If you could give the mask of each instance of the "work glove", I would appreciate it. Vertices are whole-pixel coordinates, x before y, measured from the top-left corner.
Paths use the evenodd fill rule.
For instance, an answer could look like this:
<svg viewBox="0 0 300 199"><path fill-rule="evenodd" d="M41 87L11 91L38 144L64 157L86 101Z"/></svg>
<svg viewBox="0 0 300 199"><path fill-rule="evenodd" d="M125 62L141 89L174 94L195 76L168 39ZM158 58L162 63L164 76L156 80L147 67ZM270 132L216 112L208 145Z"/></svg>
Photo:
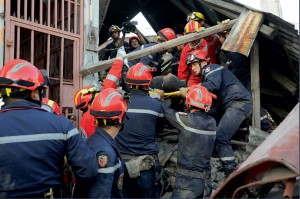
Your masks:
<svg viewBox="0 0 300 199"><path fill-rule="evenodd" d="M188 92L188 88L184 87L181 87L179 90L179 95L185 98L186 98L187 92Z"/></svg>
<svg viewBox="0 0 300 199"><path fill-rule="evenodd" d="M158 89L153 89L152 92L159 95L161 100L164 100L164 90Z"/></svg>
<svg viewBox="0 0 300 199"><path fill-rule="evenodd" d="M217 24L226 24L230 22L230 19L225 19L227 20L224 20L220 22L218 20Z"/></svg>
<svg viewBox="0 0 300 199"><path fill-rule="evenodd" d="M139 176L141 171L148 170L152 167L154 162L154 158L152 156L148 155L143 155L145 156L140 156L136 159L133 159L127 162L125 162L126 167L130 178L135 178Z"/></svg>
<svg viewBox="0 0 300 199"><path fill-rule="evenodd" d="M123 61L126 57L127 59L127 56L124 46L121 46L118 50L117 52L116 59L119 59Z"/></svg>
<svg viewBox="0 0 300 199"><path fill-rule="evenodd" d="M205 27L199 27L201 28L197 29L196 33L197 31L198 33L204 31L205 29Z"/></svg>

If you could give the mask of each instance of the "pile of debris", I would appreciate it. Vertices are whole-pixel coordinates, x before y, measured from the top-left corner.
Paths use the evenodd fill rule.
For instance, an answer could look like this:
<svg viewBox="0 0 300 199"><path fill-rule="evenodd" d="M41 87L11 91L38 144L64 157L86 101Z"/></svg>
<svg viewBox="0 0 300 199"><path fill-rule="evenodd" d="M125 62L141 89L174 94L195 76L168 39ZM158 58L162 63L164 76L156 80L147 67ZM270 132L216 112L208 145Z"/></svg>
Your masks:
<svg viewBox="0 0 300 199"><path fill-rule="evenodd" d="M178 139L179 133L177 129L168 129L166 127L164 131L157 139L160 151L159 152L159 160L164 169L163 181L164 181L162 193L162 198L170 198L173 189L175 185L176 173L177 157ZM263 131L254 128L250 126L246 131L241 131L237 132L237 135L243 135L241 136L236 136L233 138L238 140L232 140L232 144L234 151L236 160L238 161L238 164L244 161L268 136L269 134ZM218 157L214 153L211 159L211 167L212 165L211 174L211 178L212 186L214 190L219 187L222 182L226 180L225 173L219 168L222 168Z"/></svg>

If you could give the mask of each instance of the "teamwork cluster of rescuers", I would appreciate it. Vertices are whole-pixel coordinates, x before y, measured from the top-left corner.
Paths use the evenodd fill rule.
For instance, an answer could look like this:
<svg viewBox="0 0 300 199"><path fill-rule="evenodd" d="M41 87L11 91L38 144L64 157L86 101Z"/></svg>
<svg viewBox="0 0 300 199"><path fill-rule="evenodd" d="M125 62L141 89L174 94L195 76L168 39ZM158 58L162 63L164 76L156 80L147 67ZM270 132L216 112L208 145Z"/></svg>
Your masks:
<svg viewBox="0 0 300 199"><path fill-rule="evenodd" d="M120 30L118 26L112 25L109 31L114 40L108 47L108 58L116 58L104 80L101 89L89 86L79 89L74 96L75 106L83 112L79 130L66 118L62 116L58 105L50 99L43 99L47 85L47 77L31 63L19 59L8 61L0 71L0 94L5 104L0 111L0 122L1 126L0 137L0 198L65 198L64 181L69 181L64 174L64 166L70 166L73 175L72 198L160 198L160 183L162 172L157 155L159 150L156 140L156 134L163 131L164 119L180 131L179 135L176 178L172 198L203 198L205 188L207 197L211 192L210 179L210 158L215 147L227 177L236 169L236 163L230 141L242 122L250 116L252 109L251 95L248 88L239 79L229 68L216 64L215 50L222 40L220 35L213 35L205 39L200 39L181 46L182 52L177 55L178 70L174 70L185 87L180 88L179 95L185 100L186 108L184 112L178 112L165 105L162 100L149 95L150 85L156 73L160 73L159 62L163 53L156 53L131 62L127 62L126 46L118 44ZM184 34L203 31L204 16L200 13L194 12L189 15L188 23L185 27ZM137 40L136 50L174 39L177 35L170 27L157 32L157 43L141 45L138 37L130 39L130 47L133 40ZM164 90L154 88L153 93L163 96ZM121 81L125 81L123 90L118 87Z"/></svg>

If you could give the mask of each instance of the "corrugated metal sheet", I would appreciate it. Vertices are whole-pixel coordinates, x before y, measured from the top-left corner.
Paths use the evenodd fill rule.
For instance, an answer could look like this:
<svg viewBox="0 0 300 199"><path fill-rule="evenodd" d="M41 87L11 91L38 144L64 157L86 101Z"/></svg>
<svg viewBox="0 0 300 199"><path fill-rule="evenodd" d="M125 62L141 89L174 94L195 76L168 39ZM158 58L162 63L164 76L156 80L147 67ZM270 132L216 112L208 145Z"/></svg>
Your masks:
<svg viewBox="0 0 300 199"><path fill-rule="evenodd" d="M222 49L227 51L238 52L245 55L246 56L248 56L251 50L251 48L254 42L258 32L262 24L263 20L263 14L261 13L248 10L245 9L240 15L237 21L231 30L227 38L222 46Z"/></svg>
<svg viewBox="0 0 300 199"><path fill-rule="evenodd" d="M254 190L267 183L275 182L292 178L299 176L299 102L296 106L285 119L271 134L238 168L212 195L211 198L225 198L223 197L232 198L241 197L246 188L250 187L254 187L253 190Z"/></svg>

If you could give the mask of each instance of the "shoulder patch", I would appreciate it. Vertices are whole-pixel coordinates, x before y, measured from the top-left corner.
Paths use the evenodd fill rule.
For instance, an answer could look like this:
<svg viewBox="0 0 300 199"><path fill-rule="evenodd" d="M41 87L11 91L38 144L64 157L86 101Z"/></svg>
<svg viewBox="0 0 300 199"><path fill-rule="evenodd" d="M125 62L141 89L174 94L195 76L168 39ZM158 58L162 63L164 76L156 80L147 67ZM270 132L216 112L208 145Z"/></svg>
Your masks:
<svg viewBox="0 0 300 199"><path fill-rule="evenodd" d="M187 116L187 113L183 112L179 112L179 115Z"/></svg>
<svg viewBox="0 0 300 199"><path fill-rule="evenodd" d="M98 158L98 163L101 168L106 167L106 166L108 162L108 156L106 155L99 155Z"/></svg>
<svg viewBox="0 0 300 199"><path fill-rule="evenodd" d="M207 73L211 71L211 69L209 65L207 68L206 67L204 72Z"/></svg>

